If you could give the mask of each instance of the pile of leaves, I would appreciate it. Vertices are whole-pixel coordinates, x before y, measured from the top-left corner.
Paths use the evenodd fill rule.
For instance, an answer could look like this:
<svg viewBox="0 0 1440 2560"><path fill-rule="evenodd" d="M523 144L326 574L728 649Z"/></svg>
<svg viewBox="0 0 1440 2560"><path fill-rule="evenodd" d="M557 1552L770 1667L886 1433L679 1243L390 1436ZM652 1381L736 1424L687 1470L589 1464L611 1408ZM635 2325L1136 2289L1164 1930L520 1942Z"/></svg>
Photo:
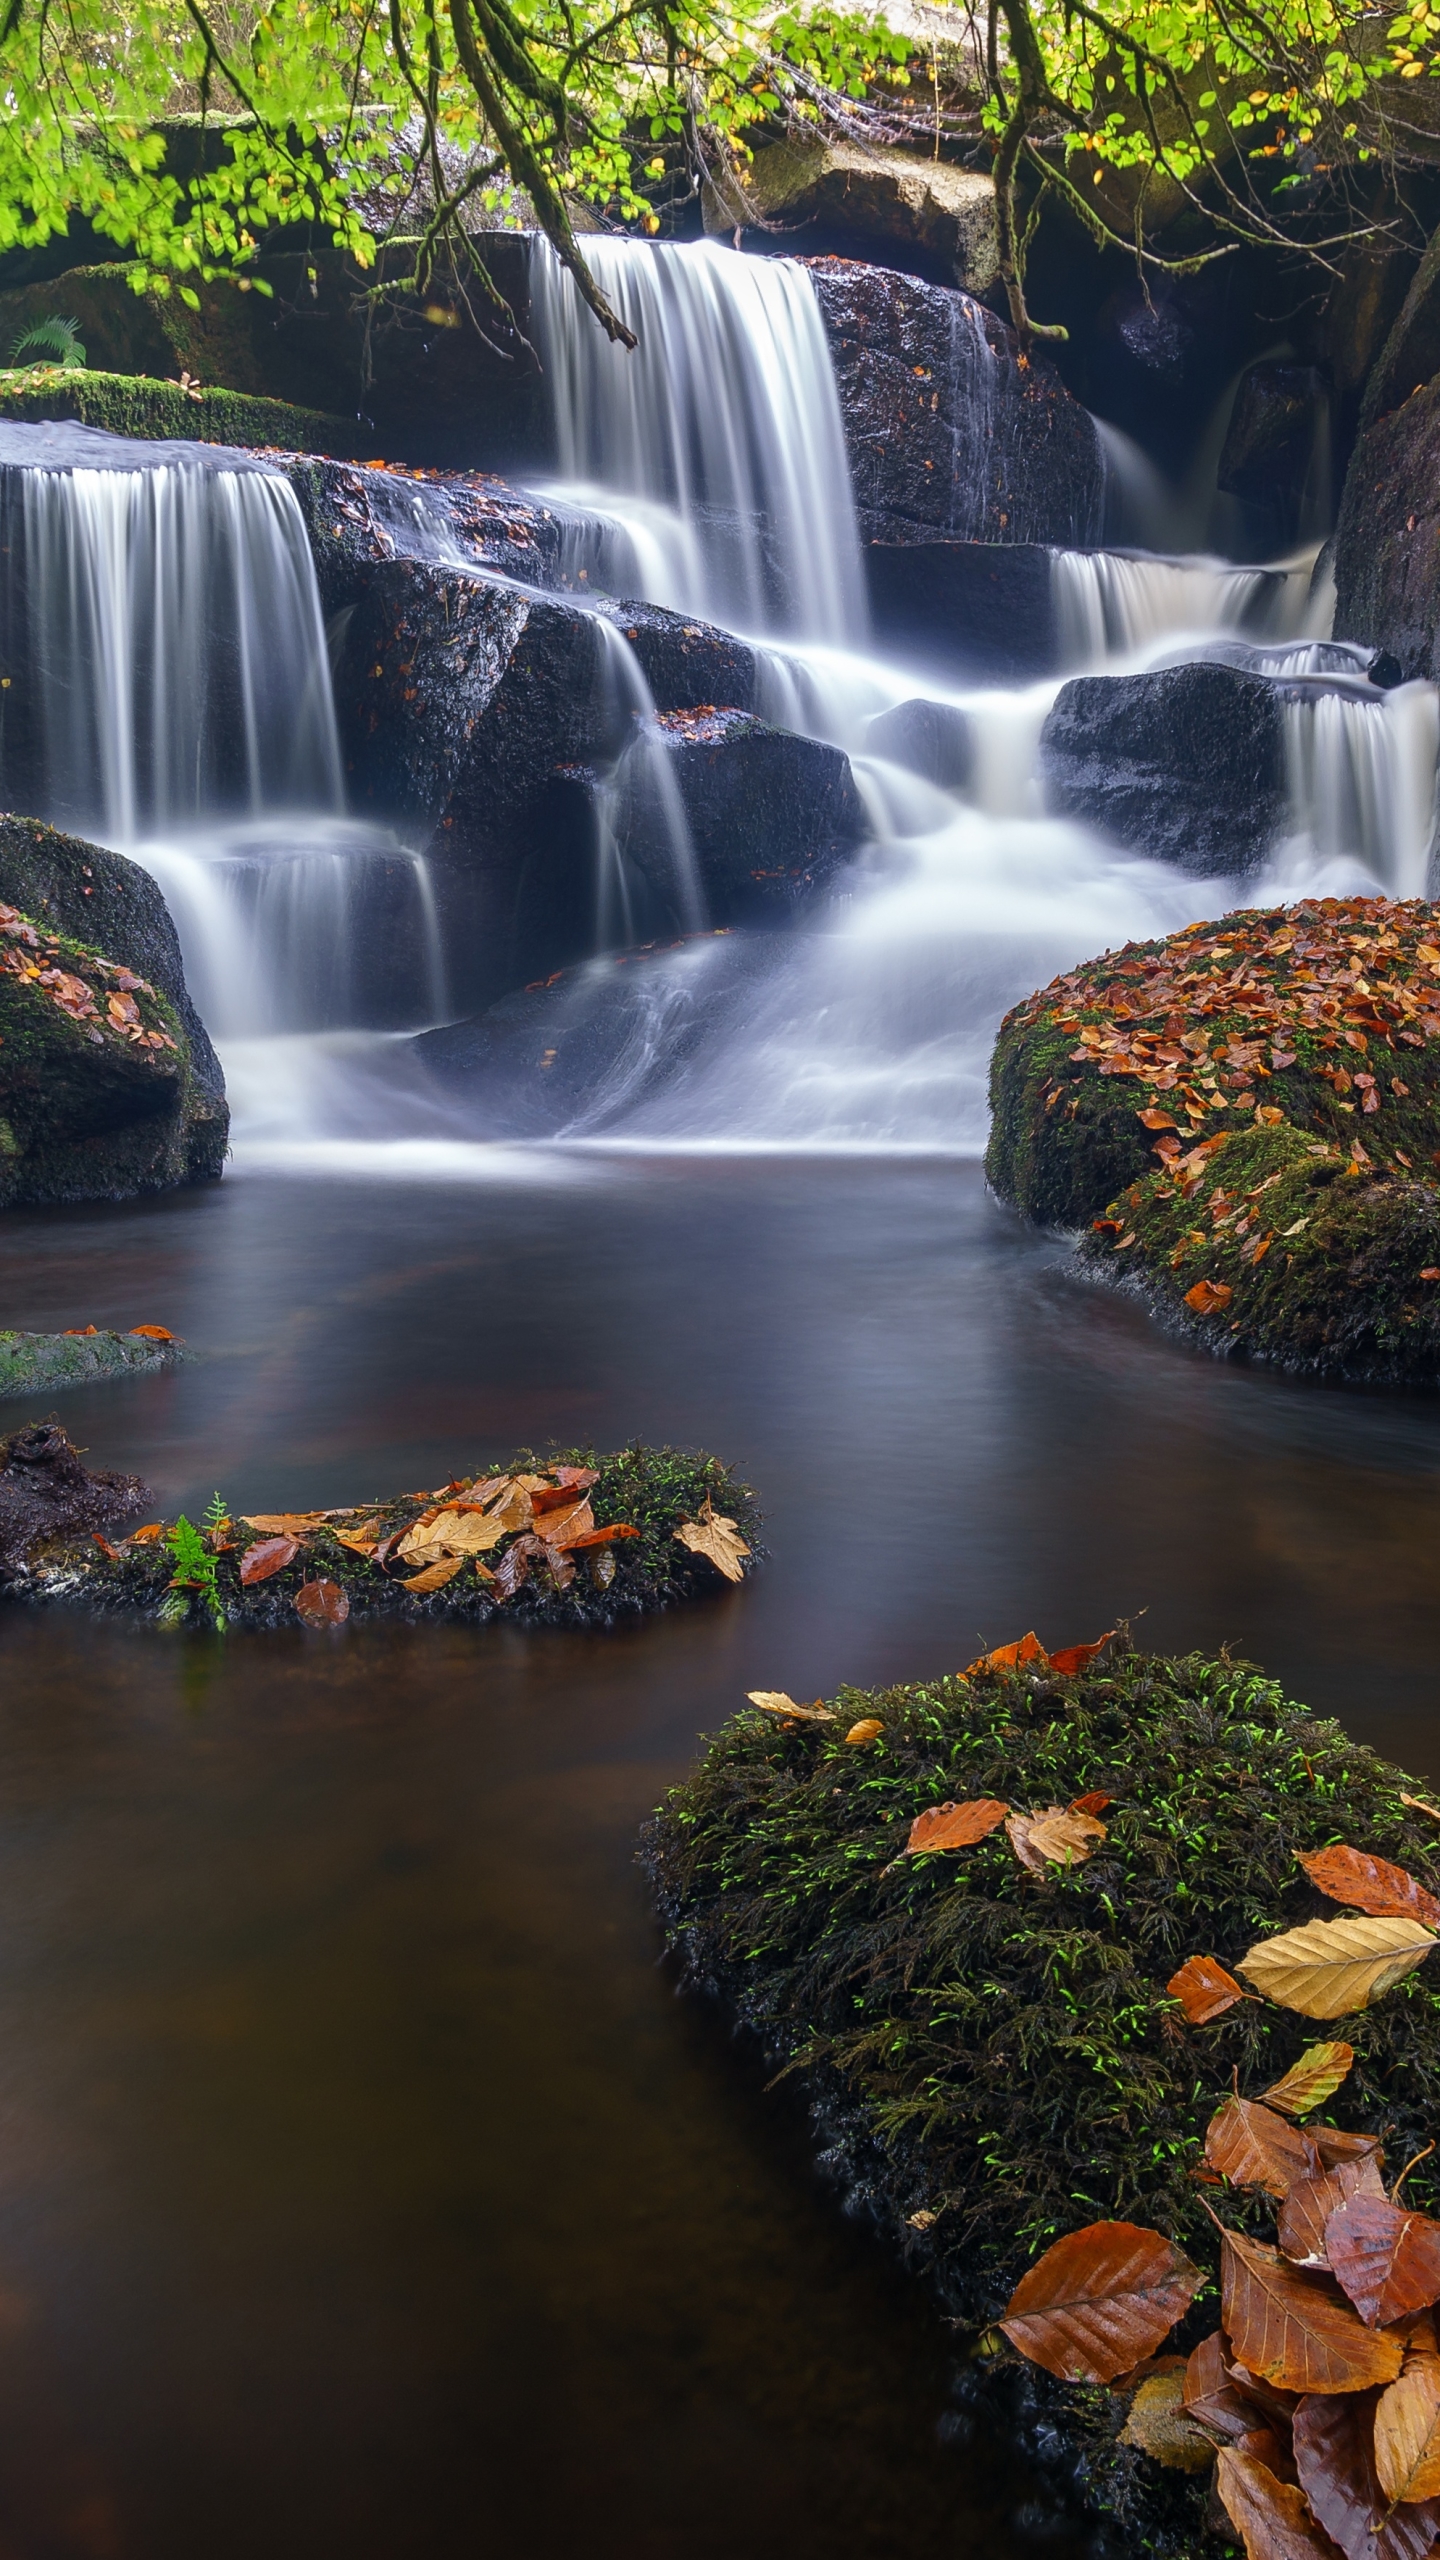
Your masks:
<svg viewBox="0 0 1440 2560"><path fill-rule="evenodd" d="M89 1041L101 1045L107 1033L138 1048L175 1052L179 1044L168 1027L169 1009L147 980L68 938L42 930L15 908L0 901L0 975L32 987L70 1021L83 1028ZM147 999L148 1022L137 999Z"/></svg>
<svg viewBox="0 0 1440 2560"><path fill-rule="evenodd" d="M1242 2269L1276 2302L1291 2283L1337 2318L1346 2304L1325 2255L1328 2215L1378 2178L1381 2146L1407 2174L1405 2222L1438 2200L1432 2137L1440 2127L1440 1966L1429 1965L1440 1915L1440 1811L1413 1780L1285 1699L1273 1681L1228 1657L1171 1659L1133 1651L1124 1636L1051 1654L1032 1635L936 1682L806 1705L764 1691L713 1740L697 1773L665 1801L644 1851L670 1939L691 1983L716 1995L810 2093L828 2165L933 2284L969 2346L961 2395L1001 2403L1037 2448L1060 2431L1086 2501L1115 2519L1120 2549L1192 2557L1205 2525L1216 2442L1238 2449L1255 2500L1270 2494L1254 2465L1292 2491L1294 2394L1327 2396L1313 2371L1277 2384L1236 2293ZM1030 2353L1051 2312L1070 2341L1094 2338L1109 2275L1133 2263L1153 2274L1155 2332L1117 2334L1107 2366ZM1271 2242L1263 2198L1282 2203L1276 2145L1320 2235L1297 2265ZM1198 2405L1200 2375L1237 2395L1229 2431ZM1390 2367L1363 2384L1373 2394L1401 2378L1405 2340L1362 2351ZM1364 2544L1365 2560L1420 2560L1431 2539ZM1345 2042L1316 2047L1308 2020L1343 2018ZM1248 2544L1313 2560L1323 2540ZM1155 2458L1167 2428L1194 2469ZM1177 2319L1176 2362L1146 2370Z"/></svg>
<svg viewBox="0 0 1440 2560"><path fill-rule="evenodd" d="M166 1622L338 1625L350 1617L452 1615L483 1622L499 1614L562 1625L599 1624L741 1581L754 1560L758 1514L752 1493L710 1456L636 1447L608 1456L582 1451L456 1477L436 1489L321 1510L233 1516L218 1494L202 1523L146 1521L125 1536L97 1534L84 1543L53 1541L32 1547L17 1588L40 1598L84 1598L96 1605L138 1607Z"/></svg>
<svg viewBox="0 0 1440 2560"><path fill-rule="evenodd" d="M1083 1230L1090 1267L1138 1283L1176 1321L1217 1345L1296 1368L1370 1378L1434 1377L1440 1365L1440 916L1430 904L1354 898L1237 914L1072 970L1006 1017L992 1064L993 1131L986 1167L997 1190L1037 1219Z"/></svg>

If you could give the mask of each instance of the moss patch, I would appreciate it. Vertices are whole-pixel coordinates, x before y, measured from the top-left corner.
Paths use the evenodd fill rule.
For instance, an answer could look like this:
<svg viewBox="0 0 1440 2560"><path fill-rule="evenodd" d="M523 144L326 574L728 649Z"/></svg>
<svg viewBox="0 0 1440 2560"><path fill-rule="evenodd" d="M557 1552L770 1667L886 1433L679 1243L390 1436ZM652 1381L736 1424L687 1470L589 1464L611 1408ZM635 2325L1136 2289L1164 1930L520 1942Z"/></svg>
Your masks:
<svg viewBox="0 0 1440 2560"><path fill-rule="evenodd" d="M143 439L179 439L244 448L274 448L305 453L352 456L359 452L355 423L273 399L208 387L194 397L176 381L134 375L34 365L20 370L0 370L0 422L74 421L124 437Z"/></svg>
<svg viewBox="0 0 1440 2560"><path fill-rule="evenodd" d="M216 1559L216 1592L227 1620L237 1625L296 1625L295 1596L304 1583L325 1578L343 1587L352 1619L456 1617L481 1624L495 1620L566 1627L601 1626L728 1588L713 1565L678 1542L675 1531L710 1499L715 1511L734 1519L755 1557L759 1522L755 1496L714 1456L638 1446L605 1456L578 1449L514 1462L541 1472L558 1463L599 1469L589 1497L597 1527L628 1522L640 1535L574 1557L574 1579L563 1589L541 1563L506 1601L468 1565L441 1588L421 1593L404 1588L416 1568L391 1557L384 1567L344 1547L338 1534L372 1522L375 1538L394 1541L445 1499L493 1471L486 1468L433 1492L379 1497L306 1532L296 1557L270 1578L246 1587L239 1579L240 1558L261 1534L238 1521ZM61 1542L33 1550L20 1588L31 1598L79 1600L102 1610L135 1610L154 1618L166 1612L173 1560L160 1542L122 1543L109 1554L93 1543ZM497 1547L482 1560L493 1569L505 1551ZM189 1614L205 1623L198 1601Z"/></svg>
<svg viewBox="0 0 1440 2560"><path fill-rule="evenodd" d="M1434 1379L1440 1372L1440 1318L1425 1271L1440 1267L1440 954L1438 910L1426 903L1361 899L1240 913L1155 943L1135 945L1069 973L1006 1017L992 1063L993 1126L986 1169L996 1190L1036 1220L1086 1229L1089 1265L1147 1290L1172 1318L1219 1346L1297 1369L1375 1380ZM1187 1294L1206 1281L1221 1295L1191 1305Z"/></svg>
<svg viewBox="0 0 1440 2560"><path fill-rule="evenodd" d="M95 1332L69 1335L0 1330L0 1397L18 1396L42 1389L48 1394L59 1389L168 1368L187 1355L181 1346L103 1329Z"/></svg>
<svg viewBox="0 0 1440 2560"><path fill-rule="evenodd" d="M1384 2134L1397 2167L1440 2128L1440 1962L1333 2029L1248 2000L1205 2028L1190 2028L1164 1986L1186 1954L1211 1952L1232 1968L1256 1937L1334 1913L1296 1865L1296 1853L1346 1838L1440 1884L1437 1829L1400 1800L1427 1789L1285 1698L1276 1684L1242 1663L1123 1652L1070 1681L1043 1671L987 1672L876 1693L841 1691L835 1724L780 1731L773 1718L744 1711L712 1741L695 1776L665 1800L646 1838L646 1858L668 1934L691 1984L717 1994L778 2062L806 2075L831 2164L973 2338L996 2317L1023 2269L1057 2234L1112 2215L1159 2227L1213 2273L1216 2237L1192 2178L1206 2121L1238 2072L1241 2092L1257 2096L1320 2034L1343 2034L1356 2048L1354 2071L1323 2119ZM1089 2502L1115 2518L1123 2550L1192 2556L1200 2544L1207 2484L1163 2471L1116 2439L1126 2405L1116 2394L1053 2385L1033 2369L997 2373L982 2360L968 2367L970 2392L1028 2415L1034 2444L1059 2426ZM961 1853L897 1862L914 1815L938 1802L994 1795L1023 1810L1094 1791L1112 1793L1108 1838L1085 1866L1029 1875L1000 1833ZM1226 2192L1225 2217L1269 2235L1264 2207ZM1217 2298L1207 2292L1178 2336L1186 2346L1216 2324ZM871 1748L848 1747L839 1737L869 1715L883 1727ZM1434 2160L1415 2173L1416 2201L1435 2210Z"/></svg>

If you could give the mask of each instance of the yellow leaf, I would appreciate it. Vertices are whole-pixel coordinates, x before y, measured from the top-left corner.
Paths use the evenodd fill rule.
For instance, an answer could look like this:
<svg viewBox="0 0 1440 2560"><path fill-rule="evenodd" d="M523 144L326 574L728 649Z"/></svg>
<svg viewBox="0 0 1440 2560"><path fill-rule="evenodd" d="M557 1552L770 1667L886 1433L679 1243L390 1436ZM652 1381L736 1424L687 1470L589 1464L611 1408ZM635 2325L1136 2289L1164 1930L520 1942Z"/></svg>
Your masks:
<svg viewBox="0 0 1440 2560"><path fill-rule="evenodd" d="M1383 2392L1375 2411L1374 2442L1375 2467L1385 2496L1393 2502L1411 2504L1440 2496L1440 2360L1423 2355Z"/></svg>
<svg viewBox="0 0 1440 2560"><path fill-rule="evenodd" d="M846 1744L860 1746L868 1745L880 1737L883 1731L883 1724L880 1719L871 1717L858 1720L843 1737Z"/></svg>
<svg viewBox="0 0 1440 2560"><path fill-rule="evenodd" d="M739 1535L735 1521L714 1513L708 1494L697 1521L682 1523L675 1533L676 1539L694 1553L705 1556L727 1580L738 1584L743 1578L743 1566L751 1552Z"/></svg>
<svg viewBox="0 0 1440 2560"><path fill-rule="evenodd" d="M1258 1943L1239 1961L1238 1971L1268 1998L1303 2015L1328 2020L1363 2008L1416 1967L1436 1946L1435 1934L1411 1919L1354 1915L1334 1921L1313 1922Z"/></svg>
<svg viewBox="0 0 1440 2560"><path fill-rule="evenodd" d="M1346 2078L1354 2061L1354 2049L1345 2042L1325 2042L1310 2046L1276 2084L1261 2093L1263 2104L1299 2120L1330 2098Z"/></svg>
<svg viewBox="0 0 1440 2560"><path fill-rule="evenodd" d="M1207 2471L1216 2456L1213 2443L1198 2425L1184 2413L1185 2363L1177 2358L1174 2369L1150 2375L1136 2391L1120 2441L1138 2447L1163 2466L1191 2473Z"/></svg>
<svg viewBox="0 0 1440 2560"><path fill-rule="evenodd" d="M1033 1872L1042 1873L1047 1864L1074 1866L1088 1858L1097 1844L1108 1836L1107 1825L1096 1817L1060 1807L1048 1807L1034 1814L1013 1813L1004 1825L1017 1859Z"/></svg>
<svg viewBox="0 0 1440 2560"><path fill-rule="evenodd" d="M799 1705L785 1693L754 1691L747 1694L749 1701L763 1711L786 1719L821 1722L835 1722L833 1712L817 1703L810 1705Z"/></svg>
<svg viewBox="0 0 1440 2560"><path fill-rule="evenodd" d="M449 1557L430 1564L426 1569L404 1582L401 1587L409 1591L423 1593L442 1588L461 1571L464 1561L462 1557Z"/></svg>
<svg viewBox="0 0 1440 2560"><path fill-rule="evenodd" d="M420 1563L436 1560L440 1555L468 1556L491 1551L510 1531L506 1519L509 1504L487 1513L447 1508L430 1520L415 1523L394 1551L399 1558ZM524 1497L528 1513L528 1497Z"/></svg>

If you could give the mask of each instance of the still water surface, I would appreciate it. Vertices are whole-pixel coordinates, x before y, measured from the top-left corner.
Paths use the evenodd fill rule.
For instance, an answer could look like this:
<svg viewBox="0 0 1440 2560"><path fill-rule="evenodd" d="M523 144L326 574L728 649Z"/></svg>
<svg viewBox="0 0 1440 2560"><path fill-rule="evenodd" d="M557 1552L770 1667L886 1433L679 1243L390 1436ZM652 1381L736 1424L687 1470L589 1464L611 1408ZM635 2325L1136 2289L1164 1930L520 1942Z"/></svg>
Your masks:
<svg viewBox="0 0 1440 2560"><path fill-rule="evenodd" d="M719 1449L760 1489L773 1559L751 1589L611 1638L397 1628L206 1639L9 1610L0 1624L0 2560L458 2560L461 2554L642 2560L874 2560L914 2547L998 2560L1080 2547L1041 2526L1031 2481L1002 2445L945 2440L949 2336L864 2232L843 2223L810 2167L803 2120L670 1981L632 1859L639 1821L751 1685L817 1691L933 1673L1032 1625L1058 1645L1140 1612L1151 1643L1237 1646L1420 1772L1440 1764L1440 1404L1304 1389L1178 1351L1131 1309L1076 1286L1063 1248L1025 1233L958 1163L535 1156L468 1187L296 1184L254 1174L162 1203L7 1218L0 1233L0 1320L22 1325L169 1323L204 1356L177 1374L64 1397L57 1409L98 1460L141 1468L165 1505L285 1508L428 1484L527 1442L661 1438Z"/></svg>

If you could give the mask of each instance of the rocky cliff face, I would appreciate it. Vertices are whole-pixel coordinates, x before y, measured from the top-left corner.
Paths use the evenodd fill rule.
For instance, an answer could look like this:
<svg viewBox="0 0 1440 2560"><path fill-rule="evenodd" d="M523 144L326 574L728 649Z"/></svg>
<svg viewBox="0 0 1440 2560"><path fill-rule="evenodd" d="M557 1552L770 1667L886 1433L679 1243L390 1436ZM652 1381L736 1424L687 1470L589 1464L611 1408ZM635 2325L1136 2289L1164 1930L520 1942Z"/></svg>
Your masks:
<svg viewBox="0 0 1440 2560"><path fill-rule="evenodd" d="M1347 475L1335 540L1336 635L1390 651L1407 677L1440 678L1440 402L1439 375L1368 429L1358 444Z"/></svg>

